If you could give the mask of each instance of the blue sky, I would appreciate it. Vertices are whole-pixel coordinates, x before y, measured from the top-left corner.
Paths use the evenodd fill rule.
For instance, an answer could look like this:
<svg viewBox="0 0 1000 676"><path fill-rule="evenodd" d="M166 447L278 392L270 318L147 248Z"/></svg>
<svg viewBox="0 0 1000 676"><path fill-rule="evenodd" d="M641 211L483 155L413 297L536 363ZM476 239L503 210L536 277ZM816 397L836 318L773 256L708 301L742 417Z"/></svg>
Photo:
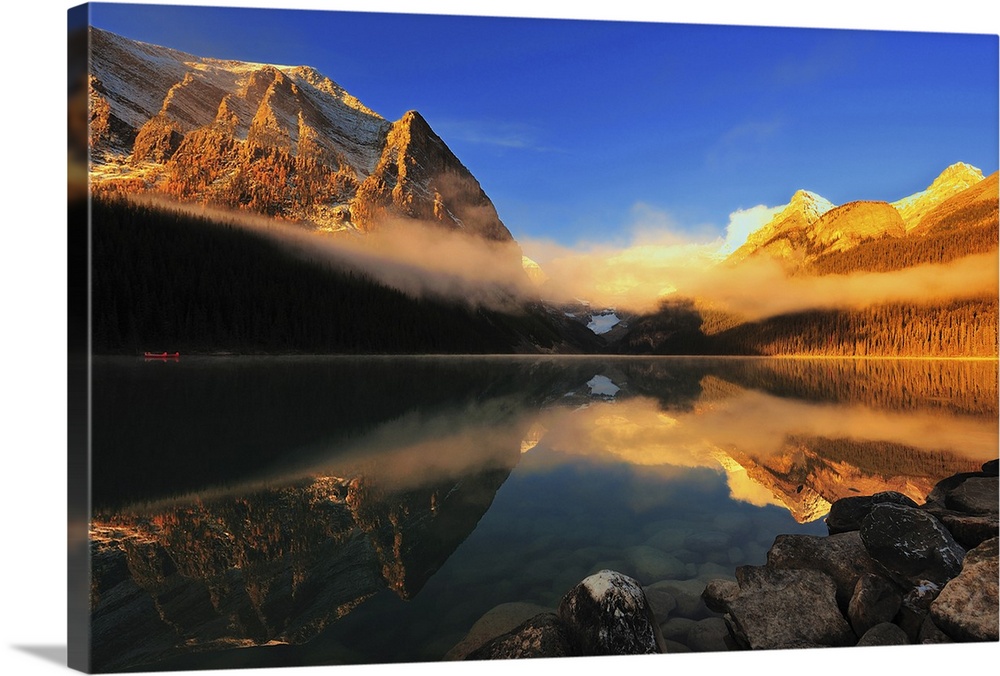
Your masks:
<svg viewBox="0 0 1000 676"><path fill-rule="evenodd" d="M167 6L94 4L91 23L131 38L169 46L204 56L314 66L385 117L394 120L411 108L419 111L477 177L516 238L551 239L561 244L628 243L638 230L663 229L703 240L722 235L731 212L760 204L783 205L799 187L816 192L837 204L857 199L895 200L925 187L945 166L961 160L990 173L997 170L998 124L998 40L992 35L719 26L642 22L499 18Z"/></svg>

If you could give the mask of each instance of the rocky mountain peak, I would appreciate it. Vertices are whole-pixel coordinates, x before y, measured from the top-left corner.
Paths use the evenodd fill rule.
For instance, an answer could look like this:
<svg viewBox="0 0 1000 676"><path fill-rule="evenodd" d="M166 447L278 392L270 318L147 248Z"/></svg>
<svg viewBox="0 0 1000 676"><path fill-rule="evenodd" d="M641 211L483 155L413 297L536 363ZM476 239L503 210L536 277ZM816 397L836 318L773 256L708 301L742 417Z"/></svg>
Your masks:
<svg viewBox="0 0 1000 676"><path fill-rule="evenodd" d="M807 230L828 211L834 208L833 204L818 194L805 190L797 190L788 203L768 223L749 235L745 243L730 255L729 260L734 261L743 260L762 251L781 260L796 257L796 250L805 245L807 238Z"/></svg>
<svg viewBox="0 0 1000 676"><path fill-rule="evenodd" d="M478 182L418 112L411 110L391 125L386 137L382 155L370 176L361 184L351 205L351 219L360 230L367 231L379 227L380 222L389 219L407 218L475 234L490 240L508 242L514 239L500 220L494 207Z"/></svg>
<svg viewBox="0 0 1000 676"><path fill-rule="evenodd" d="M794 193L786 209L793 209L798 211L812 221L817 219L835 206L833 204L821 196L810 191L800 189Z"/></svg>
<svg viewBox="0 0 1000 676"><path fill-rule="evenodd" d="M947 186L953 186L960 185L964 188L970 187L984 178L982 171L974 166L961 162L957 162L948 167L934 180L929 188L930 190L941 189Z"/></svg>
<svg viewBox="0 0 1000 676"><path fill-rule="evenodd" d="M91 183L98 189L159 192L180 200L195 200L297 220L331 232L343 230L371 231L390 221L418 220L505 243L513 239L478 182L419 113L412 110L391 124L311 66L287 66L207 58L132 40L92 27L89 90L91 126Z"/></svg>
<svg viewBox="0 0 1000 676"><path fill-rule="evenodd" d="M944 169L926 189L903 198L891 204L900 212L908 231L916 227L923 218L939 204L951 197L979 183L984 177L981 170L963 162L957 162Z"/></svg>

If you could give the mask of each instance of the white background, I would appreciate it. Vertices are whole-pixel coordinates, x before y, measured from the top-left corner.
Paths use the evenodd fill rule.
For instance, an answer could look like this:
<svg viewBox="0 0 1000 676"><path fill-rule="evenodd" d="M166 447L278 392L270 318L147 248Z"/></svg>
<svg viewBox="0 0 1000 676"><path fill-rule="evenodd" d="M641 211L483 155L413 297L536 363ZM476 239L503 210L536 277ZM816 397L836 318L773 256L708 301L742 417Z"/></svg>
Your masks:
<svg viewBox="0 0 1000 676"><path fill-rule="evenodd" d="M73 4L41 0L23 0L8 6L3 22L0 148L4 208L0 223L0 384L0 424L3 490L0 612L4 615L0 659L5 674L47 674L65 671L66 617L66 410L65 75L66 10ZM839 0L835 2L727 2L704 0L666 9L650 9L648 0L616 0L588 6L544 0L481 0L477 2L361 0L342 1L294 0L288 4L298 8L635 20L986 33L1000 33L991 1L921 3L901 11L902 2ZM447 664L334 668L336 674L508 674L513 667L520 673L541 674L565 667L585 671L626 670L647 674L729 671L755 673L786 669L813 674L840 674L849 669L869 673L877 667L922 673L973 668L980 660L997 665L1000 643L959 646L848 649L577 660L562 662ZM221 1L182 3L248 6L279 6L279 2ZM332 668L315 666L307 671L287 669L257 671L260 675L318 673Z"/></svg>

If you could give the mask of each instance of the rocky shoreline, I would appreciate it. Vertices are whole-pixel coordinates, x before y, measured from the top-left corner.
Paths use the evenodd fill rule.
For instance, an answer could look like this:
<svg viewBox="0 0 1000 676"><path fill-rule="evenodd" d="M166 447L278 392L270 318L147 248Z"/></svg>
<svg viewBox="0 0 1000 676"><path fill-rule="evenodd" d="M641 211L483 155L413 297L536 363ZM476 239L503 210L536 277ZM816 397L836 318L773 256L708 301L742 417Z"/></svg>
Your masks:
<svg viewBox="0 0 1000 676"><path fill-rule="evenodd" d="M738 566L734 576L710 580L701 592L673 583L658 583L645 587L633 578L610 569L589 576L570 590L554 610L527 603L504 603L483 616L444 659L486 659L643 654L675 652L998 641L998 460L991 460L978 472L960 473L939 481L921 506L904 495L891 491L836 500L826 518L827 536L781 535L775 539L763 566Z"/></svg>

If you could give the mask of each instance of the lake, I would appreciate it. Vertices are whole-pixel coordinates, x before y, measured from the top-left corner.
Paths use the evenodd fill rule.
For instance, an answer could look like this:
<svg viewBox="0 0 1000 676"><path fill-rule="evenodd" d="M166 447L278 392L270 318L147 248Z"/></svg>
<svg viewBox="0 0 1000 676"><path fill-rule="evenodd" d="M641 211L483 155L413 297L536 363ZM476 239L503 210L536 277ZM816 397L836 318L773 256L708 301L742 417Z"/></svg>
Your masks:
<svg viewBox="0 0 1000 676"><path fill-rule="evenodd" d="M714 615L697 598L708 579L731 577L737 565L761 565L776 534L825 534L824 516L836 498L897 490L921 502L938 479L998 457L997 362L968 360L532 357L183 357L177 361L107 357L93 360L92 607L94 669L125 670L429 661L443 659L480 617L500 604L527 603L551 609L576 582L603 568L618 570L677 600L664 633L687 646L683 628Z"/></svg>

